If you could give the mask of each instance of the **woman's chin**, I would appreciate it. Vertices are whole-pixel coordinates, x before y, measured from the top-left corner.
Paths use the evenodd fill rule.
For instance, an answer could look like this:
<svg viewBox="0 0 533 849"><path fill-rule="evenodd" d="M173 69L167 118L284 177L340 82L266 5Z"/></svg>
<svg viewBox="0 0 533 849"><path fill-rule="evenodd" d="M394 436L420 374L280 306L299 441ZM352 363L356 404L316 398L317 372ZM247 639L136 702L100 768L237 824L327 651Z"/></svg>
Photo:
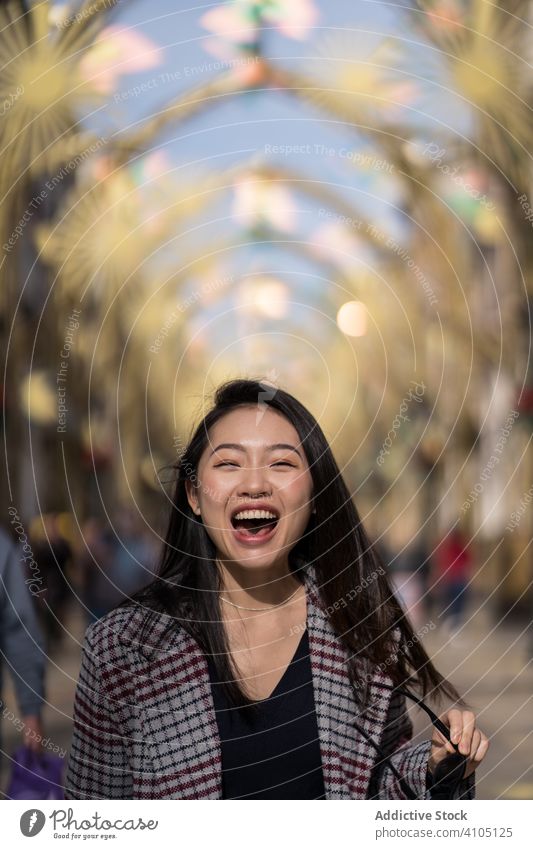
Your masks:
<svg viewBox="0 0 533 849"><path fill-rule="evenodd" d="M234 538L232 534L231 539L226 541L223 548L224 554L219 556L220 559L225 559L230 560L246 569L261 568L267 568L287 559L289 549L279 545L279 540L275 544L254 544L246 542L242 543Z"/></svg>

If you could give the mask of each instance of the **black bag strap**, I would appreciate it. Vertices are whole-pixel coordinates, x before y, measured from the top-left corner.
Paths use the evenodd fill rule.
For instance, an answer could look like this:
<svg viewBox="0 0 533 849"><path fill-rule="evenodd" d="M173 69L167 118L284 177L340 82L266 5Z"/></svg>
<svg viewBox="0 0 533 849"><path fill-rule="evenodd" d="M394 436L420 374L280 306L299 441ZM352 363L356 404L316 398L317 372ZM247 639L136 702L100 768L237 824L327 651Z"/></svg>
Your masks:
<svg viewBox="0 0 533 849"><path fill-rule="evenodd" d="M440 761L435 770L429 790L431 799L453 799L456 792L464 776L467 758L458 751L458 744L452 743L449 730L429 706L404 687L397 687L381 683L381 687L400 693L415 702L429 717L432 723L454 747L456 751ZM391 761L391 756L384 753L383 750L359 724L354 722L353 726L378 753L382 761L386 762L397 780L405 796L409 799L419 799L417 795Z"/></svg>

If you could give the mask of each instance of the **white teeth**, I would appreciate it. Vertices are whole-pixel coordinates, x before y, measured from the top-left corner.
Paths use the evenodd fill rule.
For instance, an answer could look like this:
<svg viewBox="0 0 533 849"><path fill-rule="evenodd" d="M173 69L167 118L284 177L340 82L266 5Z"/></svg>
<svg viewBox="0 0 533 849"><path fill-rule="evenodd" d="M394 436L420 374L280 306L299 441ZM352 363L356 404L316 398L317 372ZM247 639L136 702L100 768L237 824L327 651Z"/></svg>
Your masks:
<svg viewBox="0 0 533 849"><path fill-rule="evenodd" d="M269 511L263 510L243 510L233 516L233 519L258 519L271 518L278 519L277 515Z"/></svg>

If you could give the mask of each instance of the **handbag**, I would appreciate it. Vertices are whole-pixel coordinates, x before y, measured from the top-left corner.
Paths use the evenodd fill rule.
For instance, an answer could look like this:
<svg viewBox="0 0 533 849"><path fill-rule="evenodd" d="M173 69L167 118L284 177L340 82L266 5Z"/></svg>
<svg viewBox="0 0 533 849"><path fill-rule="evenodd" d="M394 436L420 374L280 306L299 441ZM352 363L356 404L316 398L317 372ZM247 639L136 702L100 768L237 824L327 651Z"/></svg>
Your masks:
<svg viewBox="0 0 533 849"><path fill-rule="evenodd" d="M7 798L14 800L27 800L31 799L42 800L50 799L59 800L64 799L62 774L64 763L61 757L46 752L38 753L23 745L16 749L12 756L11 772L6 792Z"/></svg>

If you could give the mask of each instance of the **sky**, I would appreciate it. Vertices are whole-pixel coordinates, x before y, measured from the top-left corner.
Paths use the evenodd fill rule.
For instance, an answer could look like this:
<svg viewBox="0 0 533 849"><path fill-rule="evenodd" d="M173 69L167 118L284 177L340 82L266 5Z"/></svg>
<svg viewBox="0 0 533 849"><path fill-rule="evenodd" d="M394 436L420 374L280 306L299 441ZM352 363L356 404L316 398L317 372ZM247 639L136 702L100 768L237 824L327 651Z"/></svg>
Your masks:
<svg viewBox="0 0 533 849"><path fill-rule="evenodd" d="M400 240L407 223L402 211L401 187L393 175L380 167L361 167L361 162L380 153L358 129L284 93L253 91L225 99L190 120L170 125L153 143L150 152L175 186L199 183L207 173L218 172L249 161L278 165L334 189L365 216ZM314 0L320 16L305 41L284 37L272 26L262 32L263 51L271 61L321 80L331 59L331 38L341 38L344 55L372 59L372 52L383 39L389 40L390 53L376 61L392 64L394 81L417 85L416 97L392 112L396 120L412 125L425 140L452 118L457 123L463 121L457 101L433 85L440 78L435 57L421 45L401 4L368 0ZM211 35L200 23L201 15L221 4L195 4L165 0L123 0L113 21L115 29L144 36L159 48L156 64L120 78L116 90L91 121L102 133L131 131L178 96L220 74L220 60L207 48ZM289 275L296 298L301 287L304 302L324 288L315 260L292 254L281 244L261 246L253 242L233 252L231 273L273 273L278 269ZM230 190L225 198L214 197L207 216L196 232L193 221L184 241L193 246L196 238L208 246L236 234L235 200ZM327 222L318 204L303 193L294 193L292 231L316 242L318 232L327 233ZM356 253L362 272L371 260L362 244ZM170 250L181 250L179 239Z"/></svg>
<svg viewBox="0 0 533 849"><path fill-rule="evenodd" d="M400 80L420 80L418 100L398 112L401 119L432 130L438 128L439 122L464 121L458 101L440 88L434 89L429 81L438 77L435 55L417 45L417 38L404 11L394 2L331 0L314 0L320 16L305 42L283 37L272 28L264 33L263 42L266 56L288 67L312 74L320 70L320 56L328 55L328 39L337 35L357 55L370 58L371 50L383 37L391 39L391 44L405 48L401 64L408 75L397 74ZM105 109L105 118L115 126L128 127L162 108L180 93L217 75L217 59L205 47L210 34L199 23L202 14L220 4L195 4L162 0L124 0L115 19L115 26L126 29L133 26L162 48L162 61L160 66L122 77L119 89ZM265 144L291 145L302 144L308 140L330 147L346 139L345 128L336 129L323 113L298 104L291 97L255 94L232 98L190 122L178 133L166 132L167 150L175 161L204 157L223 152L227 162L242 160L243 152L261 151ZM134 89L144 84L145 90L138 96Z"/></svg>

